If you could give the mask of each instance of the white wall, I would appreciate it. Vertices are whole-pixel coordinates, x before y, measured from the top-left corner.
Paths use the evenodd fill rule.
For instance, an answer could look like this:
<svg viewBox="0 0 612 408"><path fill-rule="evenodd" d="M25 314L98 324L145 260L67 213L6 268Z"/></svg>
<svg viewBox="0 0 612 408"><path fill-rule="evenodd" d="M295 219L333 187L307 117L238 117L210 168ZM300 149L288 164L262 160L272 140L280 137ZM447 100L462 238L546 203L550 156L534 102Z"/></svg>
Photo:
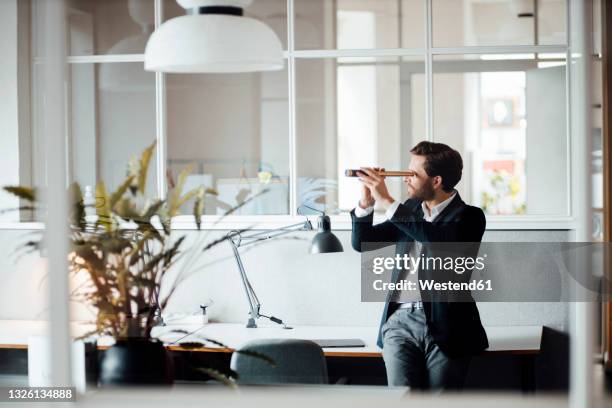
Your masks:
<svg viewBox="0 0 612 408"><path fill-rule="evenodd" d="M383 303L362 303L360 299L360 255L350 247L350 231L338 231L338 235L346 251L338 254L308 255L308 245L313 233L301 233L294 235L305 240L283 240L268 243L253 249L244 248L242 257L246 270L263 305L262 313L275 315L292 324L301 325L377 326ZM183 282L170 303L168 313L198 313L200 304L211 298L216 302L210 309L210 319L226 322L246 322L248 307L230 247L224 244L209 252L196 256L197 265L209 265ZM46 287L41 265L35 256L24 257L18 264L11 255L13 249L29 232L0 230L0 293L0 319L43 319L46 315ZM480 303L479 307L484 325L545 325L566 331L568 311L566 303ZM572 240L572 231L487 231L485 241L550 242ZM189 247L207 232L187 232ZM74 308L73 319L86 319L90 317L82 308ZM227 231L215 231L207 236L207 241L220 236Z"/></svg>
<svg viewBox="0 0 612 408"><path fill-rule="evenodd" d="M565 176L568 167L565 145L566 140L565 87L559 85L565 82L565 66L547 68L530 70L526 74L526 90L527 118L528 124L526 132L527 154L525 171L527 175L538 174L537 178L527 176L526 183L526 189L527 209L530 214L567 214L567 180Z"/></svg>

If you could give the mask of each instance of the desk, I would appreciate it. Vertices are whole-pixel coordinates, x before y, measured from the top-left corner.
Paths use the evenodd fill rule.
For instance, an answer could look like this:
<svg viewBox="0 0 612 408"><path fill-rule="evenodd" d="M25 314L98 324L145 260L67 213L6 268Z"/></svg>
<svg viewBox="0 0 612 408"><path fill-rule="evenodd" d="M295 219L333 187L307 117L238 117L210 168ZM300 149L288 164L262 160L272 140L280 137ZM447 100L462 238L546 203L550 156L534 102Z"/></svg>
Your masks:
<svg viewBox="0 0 612 408"><path fill-rule="evenodd" d="M382 358L381 350L376 344L378 327L299 326L289 330L274 326L264 326L253 329L246 328L244 324L212 323L205 326L185 325L176 322L163 327L155 328L154 335L167 343L173 342L185 335L172 334L172 329L181 329L193 334L180 340L183 341L196 341L198 337L210 338L226 344L229 348L222 348L213 346L194 350L193 351L229 353L251 340L270 338L317 339L341 339L358 338L364 341L366 347L338 348L325 348L324 353L328 360L340 358L350 364L352 358L367 358L371 361ZM489 342L489 347L486 351L485 355L497 355L504 354L517 355L520 360L521 367L521 387L524 393L531 393L535 391L535 356L540 352L543 326L490 326L485 328ZM172 350L182 350L181 346L168 346Z"/></svg>
<svg viewBox="0 0 612 408"><path fill-rule="evenodd" d="M356 327L352 326L341 327L335 326L297 326L291 330L283 329L278 326L264 326L254 329L247 329L244 324L232 323L210 323L204 326L182 324L178 321L163 327L155 328L152 334L165 342L170 343L184 336L184 334L170 333L174 330L183 330L194 333L180 340L185 342L196 341L198 336L211 338L227 345L229 349L212 346L200 349L204 352L230 352L250 340L266 338L325 339L337 339L358 338L364 341L366 347L350 348L324 348L325 356L370 357L381 357L381 349L376 345L377 327L369 326ZM523 355L538 354L540 350L543 326L487 326L486 330L490 345L485 353ZM0 320L0 348L27 348L28 337L45 334L48 326L44 321ZM71 329L75 338L91 329L91 325L71 322ZM107 348L114 342L111 338L103 337L98 340L99 348ZM170 345L169 349L181 351L180 345Z"/></svg>
<svg viewBox="0 0 612 408"><path fill-rule="evenodd" d="M181 342L191 342L198 341L198 337L206 337L225 343L229 348L221 348L213 345L198 349L184 348L179 345L169 344L167 348L175 352L189 352L194 353L205 352L224 353L228 354L249 340L267 338L330 339L339 339L358 338L364 341L366 347L350 348L327 348L323 351L328 358L350 362L352 358L367 358L372 361L381 359L381 349L376 345L377 327L297 326L289 331L278 326L264 326L254 329L247 329L244 324L232 323L210 323L204 326L185 324L175 320L164 327L155 328L153 334L168 344L173 342L182 337ZM533 391L535 386L535 367L534 358L540 351L543 326L487 326L486 330L490 346L484 354L508 354L520 356L522 367L522 389L527 392ZM27 349L28 336L45 335L48 324L41 321L0 320L0 349ZM73 322L71 326L72 334L76 337L90 330L92 326ZM105 349L112 345L114 339L103 337L98 340L98 348ZM188 336L171 332L178 329L193 333Z"/></svg>
<svg viewBox="0 0 612 408"><path fill-rule="evenodd" d="M198 336L217 340L227 345L230 349L224 349L212 346L201 351L215 351L230 352L250 340L269 338L316 339L339 339L358 338L364 341L366 347L336 348L324 348L325 356L348 357L381 357L381 349L375 344L379 328L370 326L360 327L349 326L345 327L329 326L298 326L291 330L283 329L278 326L266 326L253 329L246 328L243 324L223 323L211 323L203 327L195 325L182 325L178 322L163 327L155 328L153 334L165 342L170 343L183 336L170 333L174 329L179 329L194 333L180 341L196 341ZM540 350L542 334L542 326L492 326L485 327L490 345L486 353L503 354L537 354ZM181 349L177 346L171 346L170 349Z"/></svg>

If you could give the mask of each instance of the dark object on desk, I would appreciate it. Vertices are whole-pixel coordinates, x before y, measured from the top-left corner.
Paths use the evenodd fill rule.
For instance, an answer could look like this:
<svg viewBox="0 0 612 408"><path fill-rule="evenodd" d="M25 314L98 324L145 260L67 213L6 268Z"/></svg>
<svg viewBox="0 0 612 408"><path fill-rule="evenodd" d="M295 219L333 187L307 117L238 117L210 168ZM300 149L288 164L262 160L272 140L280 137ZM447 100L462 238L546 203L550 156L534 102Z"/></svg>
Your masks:
<svg viewBox="0 0 612 408"><path fill-rule="evenodd" d="M365 347L365 343L360 339L316 339L312 341L318 345L323 348L343 348L348 347Z"/></svg>

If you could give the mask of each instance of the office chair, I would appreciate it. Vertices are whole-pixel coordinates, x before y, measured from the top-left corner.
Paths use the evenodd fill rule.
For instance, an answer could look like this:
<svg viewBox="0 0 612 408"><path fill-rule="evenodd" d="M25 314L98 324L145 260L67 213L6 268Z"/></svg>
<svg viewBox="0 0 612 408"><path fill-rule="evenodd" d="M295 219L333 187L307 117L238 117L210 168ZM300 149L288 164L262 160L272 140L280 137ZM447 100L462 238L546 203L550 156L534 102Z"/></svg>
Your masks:
<svg viewBox="0 0 612 408"><path fill-rule="evenodd" d="M275 365L256 357L238 353L233 353L230 366L238 375L237 384L328 384L328 376L326 362L322 348L312 341L293 339L257 339L244 344L239 350L245 350L260 353L272 359Z"/></svg>

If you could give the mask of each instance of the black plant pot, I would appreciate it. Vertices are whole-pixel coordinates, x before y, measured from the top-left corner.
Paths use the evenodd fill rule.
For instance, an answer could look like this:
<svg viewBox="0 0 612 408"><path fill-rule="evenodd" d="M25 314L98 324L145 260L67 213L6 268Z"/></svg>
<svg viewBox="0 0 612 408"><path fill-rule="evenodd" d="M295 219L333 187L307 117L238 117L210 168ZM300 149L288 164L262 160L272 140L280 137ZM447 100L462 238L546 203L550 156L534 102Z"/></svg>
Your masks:
<svg viewBox="0 0 612 408"><path fill-rule="evenodd" d="M166 350L162 343L156 340L137 338L130 338L117 341L113 346L105 351L100 363L99 381L100 385L107 386L136 385L169 385L173 383L174 373L174 367L170 354Z"/></svg>

